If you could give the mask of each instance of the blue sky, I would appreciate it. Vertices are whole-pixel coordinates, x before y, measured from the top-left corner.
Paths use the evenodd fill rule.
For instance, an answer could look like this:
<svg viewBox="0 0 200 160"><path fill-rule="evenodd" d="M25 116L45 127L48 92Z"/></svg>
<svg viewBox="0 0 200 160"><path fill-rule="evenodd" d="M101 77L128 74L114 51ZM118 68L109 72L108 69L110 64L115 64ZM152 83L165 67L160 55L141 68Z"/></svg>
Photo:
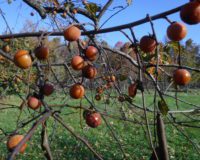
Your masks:
<svg viewBox="0 0 200 160"><path fill-rule="evenodd" d="M104 27L105 28L118 25L129 23L140 19L145 17L147 13L153 15L173 8L188 2L188 0L181 0L177 1L173 0L133 0L133 4L128 8L124 11L120 13L109 21ZM39 28L47 28L52 29L46 24L50 21L42 21L38 14L32 9L20 0L14 1L9 5L7 4L7 0L0 0L0 7L4 13L4 14L13 33L23 32L22 28L28 20L38 24ZM106 34L100 34L100 38L105 40L112 46L118 41L127 42L126 38L119 32L112 33ZM166 30L169 24L165 20L161 19L161 20L154 21L156 31L159 41L164 41L166 34ZM188 29L188 33L186 38L184 40L191 38L193 39L195 43L200 44L200 24L196 25L186 25ZM149 23L145 24L134 28L136 36L139 39L144 35L151 33L151 29ZM115 0L114 4L111 6L111 10L114 6L125 5L126 0ZM5 32L6 26L1 16L0 18L0 23L1 25L0 29L0 33ZM173 21L181 21L179 17L179 12L168 17ZM105 15L102 19L101 23L105 21L114 11L107 11ZM80 17L76 17L82 22L87 22L87 19ZM98 0L98 3L105 3L107 0ZM30 16L31 11L35 13L35 16Z"/></svg>

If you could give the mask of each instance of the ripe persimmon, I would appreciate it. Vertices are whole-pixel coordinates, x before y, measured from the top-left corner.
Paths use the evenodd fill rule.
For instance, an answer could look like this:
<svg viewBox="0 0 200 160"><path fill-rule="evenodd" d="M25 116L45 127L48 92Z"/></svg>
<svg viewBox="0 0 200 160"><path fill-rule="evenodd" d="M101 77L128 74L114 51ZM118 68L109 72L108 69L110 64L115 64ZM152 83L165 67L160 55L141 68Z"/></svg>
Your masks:
<svg viewBox="0 0 200 160"><path fill-rule="evenodd" d="M51 95L53 93L54 89L54 85L52 83L48 82L46 82L42 88L42 93L47 96Z"/></svg>
<svg viewBox="0 0 200 160"><path fill-rule="evenodd" d="M88 60L92 61L96 60L97 55L98 51L96 47L92 46L88 46L85 52L85 56L86 56Z"/></svg>
<svg viewBox="0 0 200 160"><path fill-rule="evenodd" d="M191 76L190 72L185 69L179 69L175 70L173 75L173 79L175 83L175 84L180 85L187 85L191 80Z"/></svg>
<svg viewBox="0 0 200 160"><path fill-rule="evenodd" d="M134 98L136 96L137 92L137 83L132 83L134 84L130 84L128 88L128 94L129 96Z"/></svg>
<svg viewBox="0 0 200 160"><path fill-rule="evenodd" d="M14 135L10 137L7 142L7 147L9 151L12 151L21 141L24 137L23 135ZM21 148L20 151L20 153L24 153L25 150L27 146L26 142Z"/></svg>
<svg viewBox="0 0 200 160"><path fill-rule="evenodd" d="M41 105L41 101L35 97L32 96L28 98L28 107L34 110L38 109Z"/></svg>
<svg viewBox="0 0 200 160"><path fill-rule="evenodd" d="M71 65L74 70L82 70L85 65L84 63L84 59L80 56L74 56L71 61Z"/></svg>
<svg viewBox="0 0 200 160"><path fill-rule="evenodd" d="M84 87L80 84L74 84L70 89L70 96L75 99L79 99L84 97L85 93L85 91Z"/></svg>
<svg viewBox="0 0 200 160"><path fill-rule="evenodd" d="M83 71L83 76L89 79L94 79L97 74L97 70L94 66L88 65L84 67L82 71Z"/></svg>
<svg viewBox="0 0 200 160"><path fill-rule="evenodd" d="M175 41L179 41L183 39L184 39L187 34L187 28L182 23L174 22L167 28L167 35L170 40Z"/></svg>
<svg viewBox="0 0 200 160"><path fill-rule="evenodd" d="M152 52L155 50L156 46L157 46L156 41L153 37L149 36L145 35L147 36L143 36L140 41L140 48L142 51L147 53Z"/></svg>
<svg viewBox="0 0 200 160"><path fill-rule="evenodd" d="M181 19L186 23L191 25L200 23L200 1L194 1L196 0L192 1L186 4L181 8L180 15Z"/></svg>
<svg viewBox="0 0 200 160"><path fill-rule="evenodd" d="M87 125L93 128L94 128L98 127L101 123L101 115L99 113L95 112L94 112L90 114L87 114L86 117L86 121Z"/></svg>
<svg viewBox="0 0 200 160"><path fill-rule="evenodd" d="M14 57L14 61L15 65L23 69L25 69L29 68L32 64L32 60L30 56L28 51L26 50L20 50L18 51L17 51Z"/></svg>
<svg viewBox="0 0 200 160"><path fill-rule="evenodd" d="M79 28L73 25L70 26L64 30L64 36L66 40L71 41L77 41L80 37L81 36L81 32Z"/></svg>
<svg viewBox="0 0 200 160"><path fill-rule="evenodd" d="M40 60L46 60L48 58L49 54L49 48L44 46L40 46L36 48L35 48L34 52L36 57Z"/></svg>

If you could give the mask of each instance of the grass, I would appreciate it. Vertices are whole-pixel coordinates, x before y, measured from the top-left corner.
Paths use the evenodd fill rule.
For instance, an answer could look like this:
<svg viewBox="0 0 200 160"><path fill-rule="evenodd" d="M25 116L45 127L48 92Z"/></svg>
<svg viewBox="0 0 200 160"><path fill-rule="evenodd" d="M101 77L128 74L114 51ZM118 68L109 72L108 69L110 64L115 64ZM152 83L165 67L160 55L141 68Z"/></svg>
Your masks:
<svg viewBox="0 0 200 160"><path fill-rule="evenodd" d="M102 155L105 160L119 160L123 159L123 155L116 140L113 137L109 129L104 122L97 129L92 129L87 126L81 116L82 115L81 111L65 107L62 108L54 107L55 110L60 110L61 108L63 121L70 126L77 133L89 141L98 153ZM148 144L147 137L142 126L134 123L106 117L106 118L120 143L128 159L143 160L149 159L152 152ZM83 160L95 160L95 158L91 152L87 148L84 144L77 140L59 124L55 122L53 118L49 118L47 123L48 127L48 132L52 153L56 160L76 160L74 159ZM168 146L171 160L198 160L199 156L194 148L191 144L176 128L169 124L166 124L166 133L168 142ZM116 116L121 116L120 108L124 110L128 118L133 120L135 119L144 122L138 115L139 114L143 115L143 112L137 109L130 111L126 103L120 103L114 100L112 100L108 106L103 101L99 102L94 101L96 105L102 111L106 111ZM18 155L17 159L24 160L40 160L44 159L40 143L41 125L28 143L28 147L23 155ZM18 109L8 109L0 112L0 128L6 131L11 132L16 129L16 123L19 113L20 113ZM59 95L54 95L53 97L44 99L51 104L58 104L69 103L76 106L81 102L79 100L73 101ZM199 129L182 127L181 128L196 144L200 145ZM199 94L191 94L179 93L179 98L193 103L197 105L199 104ZM8 153L6 146L7 137L5 137L0 131L0 139L2 140L0 144L0 159L5 159ZM25 108L22 113L20 121L25 121L38 114ZM16 96L12 96L0 101L2 103L6 103L19 105L22 101ZM171 111L176 109L176 102L170 98L165 98ZM153 101L153 96L146 93L146 103L148 107ZM181 110L190 109L191 107L183 103L179 103L179 109ZM31 123L18 132L24 135L32 125ZM134 101L135 104L141 105L141 95L138 94ZM185 120L184 115L178 115L176 119ZM82 101L82 106L90 106L86 101ZM151 123L153 120L152 115L150 113L148 117ZM153 133L153 126L151 126L152 135ZM193 124L199 125L199 123L195 123Z"/></svg>

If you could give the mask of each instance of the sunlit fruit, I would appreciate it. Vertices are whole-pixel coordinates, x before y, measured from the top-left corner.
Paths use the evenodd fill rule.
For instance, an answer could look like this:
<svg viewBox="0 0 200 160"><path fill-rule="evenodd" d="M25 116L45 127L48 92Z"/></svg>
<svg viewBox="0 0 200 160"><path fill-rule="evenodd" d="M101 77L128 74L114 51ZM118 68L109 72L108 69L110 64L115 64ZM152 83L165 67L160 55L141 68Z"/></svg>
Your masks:
<svg viewBox="0 0 200 160"><path fill-rule="evenodd" d="M181 8L180 15L181 19L186 23L191 25L200 23L200 1L195 0L193 1L188 3Z"/></svg>
<svg viewBox="0 0 200 160"><path fill-rule="evenodd" d="M81 32L79 28L73 25L64 30L64 36L66 40L71 41L76 41L80 38L81 34Z"/></svg>
<svg viewBox="0 0 200 160"><path fill-rule="evenodd" d="M84 97L85 93L85 91L84 87L80 84L74 84L70 89L70 96L75 99L79 99Z"/></svg>
<svg viewBox="0 0 200 160"><path fill-rule="evenodd" d="M7 147L9 151L12 151L21 141L24 137L23 135L14 135L10 137L7 142ZM27 146L26 142L24 145L23 144L20 150L20 153L24 153L25 150Z"/></svg>
<svg viewBox="0 0 200 160"><path fill-rule="evenodd" d="M101 115L99 113L95 112L92 113L87 115L86 117L86 121L87 125L93 128L94 128L98 127L101 123Z"/></svg>
<svg viewBox="0 0 200 160"><path fill-rule="evenodd" d="M187 34L187 28L182 23L174 22L167 28L167 35L170 40L175 41L180 41L185 38L185 37Z"/></svg>
<svg viewBox="0 0 200 160"><path fill-rule="evenodd" d="M101 97L98 93L96 96L95 94L95 99L98 101L102 100L101 99Z"/></svg>
<svg viewBox="0 0 200 160"><path fill-rule="evenodd" d="M80 56L74 56L71 61L71 65L74 70L82 70L84 66L84 59Z"/></svg>
<svg viewBox="0 0 200 160"><path fill-rule="evenodd" d="M157 44L155 39L153 37L149 36L143 36L140 41L140 45L139 43L140 47L140 49L144 52L148 53L149 52L153 52L156 48Z"/></svg>
<svg viewBox="0 0 200 160"><path fill-rule="evenodd" d="M92 46L88 46L85 52L85 55L87 58L88 59L91 61L97 60L96 59L98 51L96 47Z"/></svg>
<svg viewBox="0 0 200 160"><path fill-rule="evenodd" d="M44 46L41 46L37 47L34 51L36 57L40 60L46 60L48 58L49 54L49 48Z"/></svg>
<svg viewBox="0 0 200 160"><path fill-rule="evenodd" d="M28 98L28 107L34 110L38 109L41 105L41 101L35 97L32 96Z"/></svg>
<svg viewBox="0 0 200 160"><path fill-rule="evenodd" d="M94 66L88 65L84 67L82 71L83 72L83 76L89 79L94 79L97 74L97 70Z"/></svg>
<svg viewBox="0 0 200 160"><path fill-rule="evenodd" d="M116 80L116 78L113 74L110 78L111 82L115 82Z"/></svg>
<svg viewBox="0 0 200 160"><path fill-rule="evenodd" d="M175 70L173 75L173 79L175 83L175 84L180 85L187 85L191 80L191 76L190 72L185 69L179 69Z"/></svg>
<svg viewBox="0 0 200 160"><path fill-rule="evenodd" d="M52 94L54 90L54 85L52 83L48 82L46 82L42 88L42 93L46 96L48 96Z"/></svg>
<svg viewBox="0 0 200 160"><path fill-rule="evenodd" d="M137 83L132 83L134 84L130 84L128 88L128 94L129 96L134 98L136 96L137 92Z"/></svg>
<svg viewBox="0 0 200 160"><path fill-rule="evenodd" d="M16 65L21 68L24 69L25 69L29 68L32 64L32 60L30 56L28 51L26 50L21 50L17 51L17 52L14 57L14 61L15 65Z"/></svg>
<svg viewBox="0 0 200 160"><path fill-rule="evenodd" d="M3 51L7 53L10 52L10 46L8 45L4 45L2 49Z"/></svg>

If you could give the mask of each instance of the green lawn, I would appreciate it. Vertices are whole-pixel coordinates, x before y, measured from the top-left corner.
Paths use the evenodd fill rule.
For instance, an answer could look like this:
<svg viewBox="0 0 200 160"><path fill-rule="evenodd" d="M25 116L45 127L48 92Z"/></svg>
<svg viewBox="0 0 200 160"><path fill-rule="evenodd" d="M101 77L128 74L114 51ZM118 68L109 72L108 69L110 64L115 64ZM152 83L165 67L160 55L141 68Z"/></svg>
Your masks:
<svg viewBox="0 0 200 160"><path fill-rule="evenodd" d="M85 123L82 117L79 109L73 109L66 107L61 108L62 113L62 117L65 123L72 127L74 131L89 141L98 153L102 155L105 160L118 160L123 159L123 155L117 142L113 137L109 129L104 122L96 129L89 128ZM149 159L152 151L149 147L145 132L144 131L142 126L134 123L106 117L106 118L122 147L126 155L127 159L144 160ZM48 131L52 153L56 160L94 160L95 158L91 152L87 148L84 144L77 140L57 122L56 124L53 118L48 118ZM170 156L170 159L175 160L200 160L199 156L194 148L186 138L171 125L167 124L166 127L168 144ZM103 100L99 102L94 101L99 110L104 111L116 116L121 116L120 108L122 107L126 113L126 117L132 120L137 120L141 122L145 122L138 114L143 115L143 111L136 109L130 111L126 103L120 103L115 100L110 101L109 105L105 104ZM19 155L17 159L24 160L40 160L44 159L40 144L40 135L41 127L39 127L32 138L28 143L28 147L23 155ZM6 131L11 132L16 129L16 121L20 112L18 109L9 109L0 111L0 128ZM55 95L51 98L45 99L50 104L61 104L68 103L75 106L80 104L80 100L72 101L65 97L59 95ZM200 145L199 129L182 127L181 128L189 137L195 143ZM186 101L191 102L197 105L199 104L199 94L189 94L181 93L177 96ZM4 159L8 153L6 146L6 138L0 130L0 137L1 141L0 146L0 158ZM20 121L25 121L38 114L25 108L21 116ZM15 96L10 97L0 101L0 103L6 103L18 105L20 104L21 100ZM176 104L174 100L168 97L166 100L170 110L176 110ZM153 101L153 96L149 94L146 94L146 103L148 107ZM193 108L192 107L183 103L179 103L179 109L182 110ZM139 93L134 100L135 104L141 105L141 96ZM25 134L32 125L33 123L20 130L20 134ZM180 114L176 116L178 120L189 120ZM84 99L82 102L82 106L90 106ZM152 114L148 114L150 122L153 122ZM61 110L57 107L52 107L56 110ZM194 125L199 125L200 123L195 122ZM153 135L153 126L151 126L152 133ZM6 107L1 105L0 105L0 107ZM194 117L198 119L198 116ZM144 127L146 131L145 125Z"/></svg>

